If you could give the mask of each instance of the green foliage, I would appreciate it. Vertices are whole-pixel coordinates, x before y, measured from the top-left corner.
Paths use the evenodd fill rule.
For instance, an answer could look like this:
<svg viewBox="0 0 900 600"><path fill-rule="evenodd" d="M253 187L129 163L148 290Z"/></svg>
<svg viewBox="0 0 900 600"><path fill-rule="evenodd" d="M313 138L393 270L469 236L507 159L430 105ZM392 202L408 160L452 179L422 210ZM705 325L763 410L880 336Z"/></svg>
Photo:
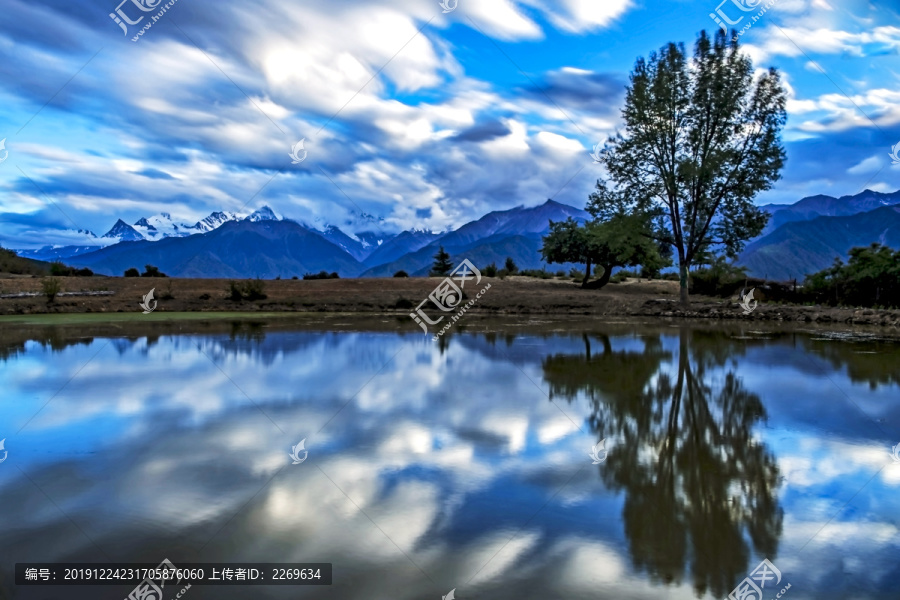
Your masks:
<svg viewBox="0 0 900 600"><path fill-rule="evenodd" d="M139 276L144 277L169 277L164 273L160 272L156 266L151 265L147 264L149 265L145 265L145 271Z"/></svg>
<svg viewBox="0 0 900 600"><path fill-rule="evenodd" d="M896 251L877 242L868 247L855 247L850 250L847 264L838 258L830 268L808 276L804 284L804 295L818 303L864 307L882 306L895 308L900 307L900 250Z"/></svg>
<svg viewBox="0 0 900 600"><path fill-rule="evenodd" d="M265 291L265 283L260 279L250 280L239 282L229 281L229 299L236 301L246 300L250 301L267 298Z"/></svg>
<svg viewBox="0 0 900 600"><path fill-rule="evenodd" d="M690 280L690 291L693 293L711 296L728 297L732 296L739 290L743 288L748 276L745 268L736 266L723 255L707 258L709 267L698 269L691 273Z"/></svg>
<svg viewBox="0 0 900 600"><path fill-rule="evenodd" d="M28 275L46 275L48 271L46 263L21 257L14 252L0 247L0 272L4 273Z"/></svg>
<svg viewBox="0 0 900 600"><path fill-rule="evenodd" d="M303 279L306 280L336 279L340 278L339 277L338 273L334 272L330 273L330 274L323 270L316 274L304 274Z"/></svg>
<svg viewBox="0 0 900 600"><path fill-rule="evenodd" d="M487 277L496 277L498 274L498 270L496 265L493 261L492 263L486 266L483 270L483 274Z"/></svg>
<svg viewBox="0 0 900 600"><path fill-rule="evenodd" d="M505 263L504 267L506 271L510 274L515 274L519 271L518 267L512 258L513 257L507 257Z"/></svg>
<svg viewBox="0 0 900 600"><path fill-rule="evenodd" d="M42 287L42 293L46 296L48 303L54 302L56 296L61 290L61 285L58 279L51 277L43 278L41 283Z"/></svg>
<svg viewBox="0 0 900 600"><path fill-rule="evenodd" d="M631 75L622 116L625 132L610 138L600 156L615 186L616 192L600 196L600 208L620 214L641 214L652 220L654 238L673 249L678 258L683 301L687 302L688 269L716 244L730 258L736 258L748 240L760 234L769 216L754 205L753 198L760 192L770 189L779 178L786 156L779 137L786 120L786 92L775 68L755 79L752 61L740 51L738 40L730 40L719 30L713 39L701 31L691 59L682 44L669 43L647 59L639 58Z"/></svg>
<svg viewBox="0 0 900 600"><path fill-rule="evenodd" d="M68 266L59 261L53 261L50 266L50 274L53 276L92 276L94 275L93 271L88 268L77 269L74 267Z"/></svg>
<svg viewBox="0 0 900 600"><path fill-rule="evenodd" d="M430 273L431 276L446 276L452 271L453 265L450 259L450 255L444 250L443 246L440 246L439 251L434 256L434 261Z"/></svg>
<svg viewBox="0 0 900 600"><path fill-rule="evenodd" d="M657 270L667 265L669 261L660 251L657 243L652 240L645 215L630 215L596 211L594 220L583 225L571 218L563 222L550 222L550 233L544 237L541 253L547 263L581 263L586 265L582 283L586 287L601 287L609 281L612 269L616 267L644 265ZM603 273L598 282L587 284L594 263ZM575 278L579 274L573 269L569 274Z"/></svg>
<svg viewBox="0 0 900 600"><path fill-rule="evenodd" d="M395 272L393 276L393 277L398 278L404 278L409 277L409 276L407 272L403 270L398 270L400 271Z"/></svg>
<svg viewBox="0 0 900 600"><path fill-rule="evenodd" d="M124 273L124 277L139 277L140 273L137 268L128 268Z"/></svg>

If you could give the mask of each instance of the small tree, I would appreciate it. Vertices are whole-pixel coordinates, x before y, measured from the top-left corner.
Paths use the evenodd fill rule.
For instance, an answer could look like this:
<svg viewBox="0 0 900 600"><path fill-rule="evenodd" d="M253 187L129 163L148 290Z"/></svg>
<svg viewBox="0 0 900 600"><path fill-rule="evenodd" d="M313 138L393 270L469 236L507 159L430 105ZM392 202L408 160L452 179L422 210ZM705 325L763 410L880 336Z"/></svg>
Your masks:
<svg viewBox="0 0 900 600"><path fill-rule="evenodd" d="M484 268L483 273L486 277L496 277L498 273L498 269L495 263L493 262Z"/></svg>
<svg viewBox="0 0 900 600"><path fill-rule="evenodd" d="M393 276L393 277L398 278L402 278L407 277L409 276L407 272L403 270L398 270L400 271L395 272Z"/></svg>
<svg viewBox="0 0 900 600"><path fill-rule="evenodd" d="M518 266L517 266L512 257L507 257L505 263L505 267L504 267L509 274L516 274L519 270Z"/></svg>
<svg viewBox="0 0 900 600"><path fill-rule="evenodd" d="M53 277L47 277L42 280L42 293L47 297L48 304L54 302L56 296L61 290L61 286L59 280Z"/></svg>
<svg viewBox="0 0 900 600"><path fill-rule="evenodd" d="M149 264L145 266L145 272L141 274L141 277L167 277L166 274L159 271L158 267Z"/></svg>
<svg viewBox="0 0 900 600"><path fill-rule="evenodd" d="M127 277L139 277L140 273L137 268L129 268L124 272L124 276Z"/></svg>
<svg viewBox="0 0 900 600"><path fill-rule="evenodd" d="M446 276L452 271L453 267L452 263L450 260L450 255L444 250L443 246L440 246L439 251L433 256L434 260L430 274L432 276Z"/></svg>

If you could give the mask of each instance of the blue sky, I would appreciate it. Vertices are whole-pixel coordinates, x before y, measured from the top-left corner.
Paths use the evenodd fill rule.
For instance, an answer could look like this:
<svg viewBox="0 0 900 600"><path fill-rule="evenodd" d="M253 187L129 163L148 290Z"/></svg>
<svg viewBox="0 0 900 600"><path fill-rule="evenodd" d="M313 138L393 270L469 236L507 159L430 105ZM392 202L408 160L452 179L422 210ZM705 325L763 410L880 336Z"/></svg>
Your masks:
<svg viewBox="0 0 900 600"><path fill-rule="evenodd" d="M462 0L446 15L436 0L408 0L308 2L178 0L135 42L131 39L166 3L159 0L125 0L120 11L134 21L126 36L109 15L117 9L117 0L6 0L0 32L0 137L6 139L0 167L0 245L16 248L85 242L79 228L102 234L120 217L129 223L162 212L190 224L216 210L247 213L267 203L282 215L317 225L334 224L353 231L362 212L377 217L382 230L455 228L492 210L541 204L549 198L582 208L603 170L590 159L590 148L616 131L627 77L635 61L673 40L691 45L699 31L717 28L709 14L719 9L742 28L751 18L734 4L743 1L523 0ZM778 67L791 97L784 138L788 158L782 179L756 202L790 203L812 194L848 195L867 188L884 192L900 190L900 173L887 154L900 139L900 12L888 3L851 0L777 0L740 38L756 68ZM308 157L294 165L288 153L302 137Z"/></svg>

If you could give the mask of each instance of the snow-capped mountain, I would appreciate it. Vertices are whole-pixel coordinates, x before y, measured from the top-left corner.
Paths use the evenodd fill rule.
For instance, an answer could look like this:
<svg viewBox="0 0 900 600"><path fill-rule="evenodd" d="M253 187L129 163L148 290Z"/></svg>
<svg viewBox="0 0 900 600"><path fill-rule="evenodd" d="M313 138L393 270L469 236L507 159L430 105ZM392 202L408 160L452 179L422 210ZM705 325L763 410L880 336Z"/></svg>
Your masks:
<svg viewBox="0 0 900 600"><path fill-rule="evenodd" d="M215 229L227 222L240 220L241 217L232 212L215 211L205 218L197 222L194 226L194 228L201 232L207 232Z"/></svg>

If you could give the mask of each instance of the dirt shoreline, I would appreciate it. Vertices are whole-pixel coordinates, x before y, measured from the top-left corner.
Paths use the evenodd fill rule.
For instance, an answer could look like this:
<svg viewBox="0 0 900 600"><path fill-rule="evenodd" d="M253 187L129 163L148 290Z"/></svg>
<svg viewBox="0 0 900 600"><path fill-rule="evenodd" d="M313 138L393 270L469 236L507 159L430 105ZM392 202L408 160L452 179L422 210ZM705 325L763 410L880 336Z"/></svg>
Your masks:
<svg viewBox="0 0 900 600"><path fill-rule="evenodd" d="M265 281L266 300L234 301L228 298L229 280L215 279L69 277L60 279L63 292L113 292L105 295L62 295L49 304L43 295L0 299L0 315L131 313L142 315L140 303L152 287L158 303L153 315L155 321L168 313L372 313L406 318L441 283L442 278L405 278ZM885 310L788 305L761 302L749 315L732 299L692 296L690 308L683 309L678 302L678 283L669 281L630 280L620 284L611 284L600 290L583 290L574 281L561 279L545 280L514 276L505 278L483 278L478 285L465 290L469 300L489 282L492 286L467 312L464 318L497 315L533 315L611 317L636 317L761 322L788 322L871 326L895 333L900 329L900 310ZM41 292L41 279L28 277L0 278L0 295ZM437 312L428 302L425 309L436 318Z"/></svg>

